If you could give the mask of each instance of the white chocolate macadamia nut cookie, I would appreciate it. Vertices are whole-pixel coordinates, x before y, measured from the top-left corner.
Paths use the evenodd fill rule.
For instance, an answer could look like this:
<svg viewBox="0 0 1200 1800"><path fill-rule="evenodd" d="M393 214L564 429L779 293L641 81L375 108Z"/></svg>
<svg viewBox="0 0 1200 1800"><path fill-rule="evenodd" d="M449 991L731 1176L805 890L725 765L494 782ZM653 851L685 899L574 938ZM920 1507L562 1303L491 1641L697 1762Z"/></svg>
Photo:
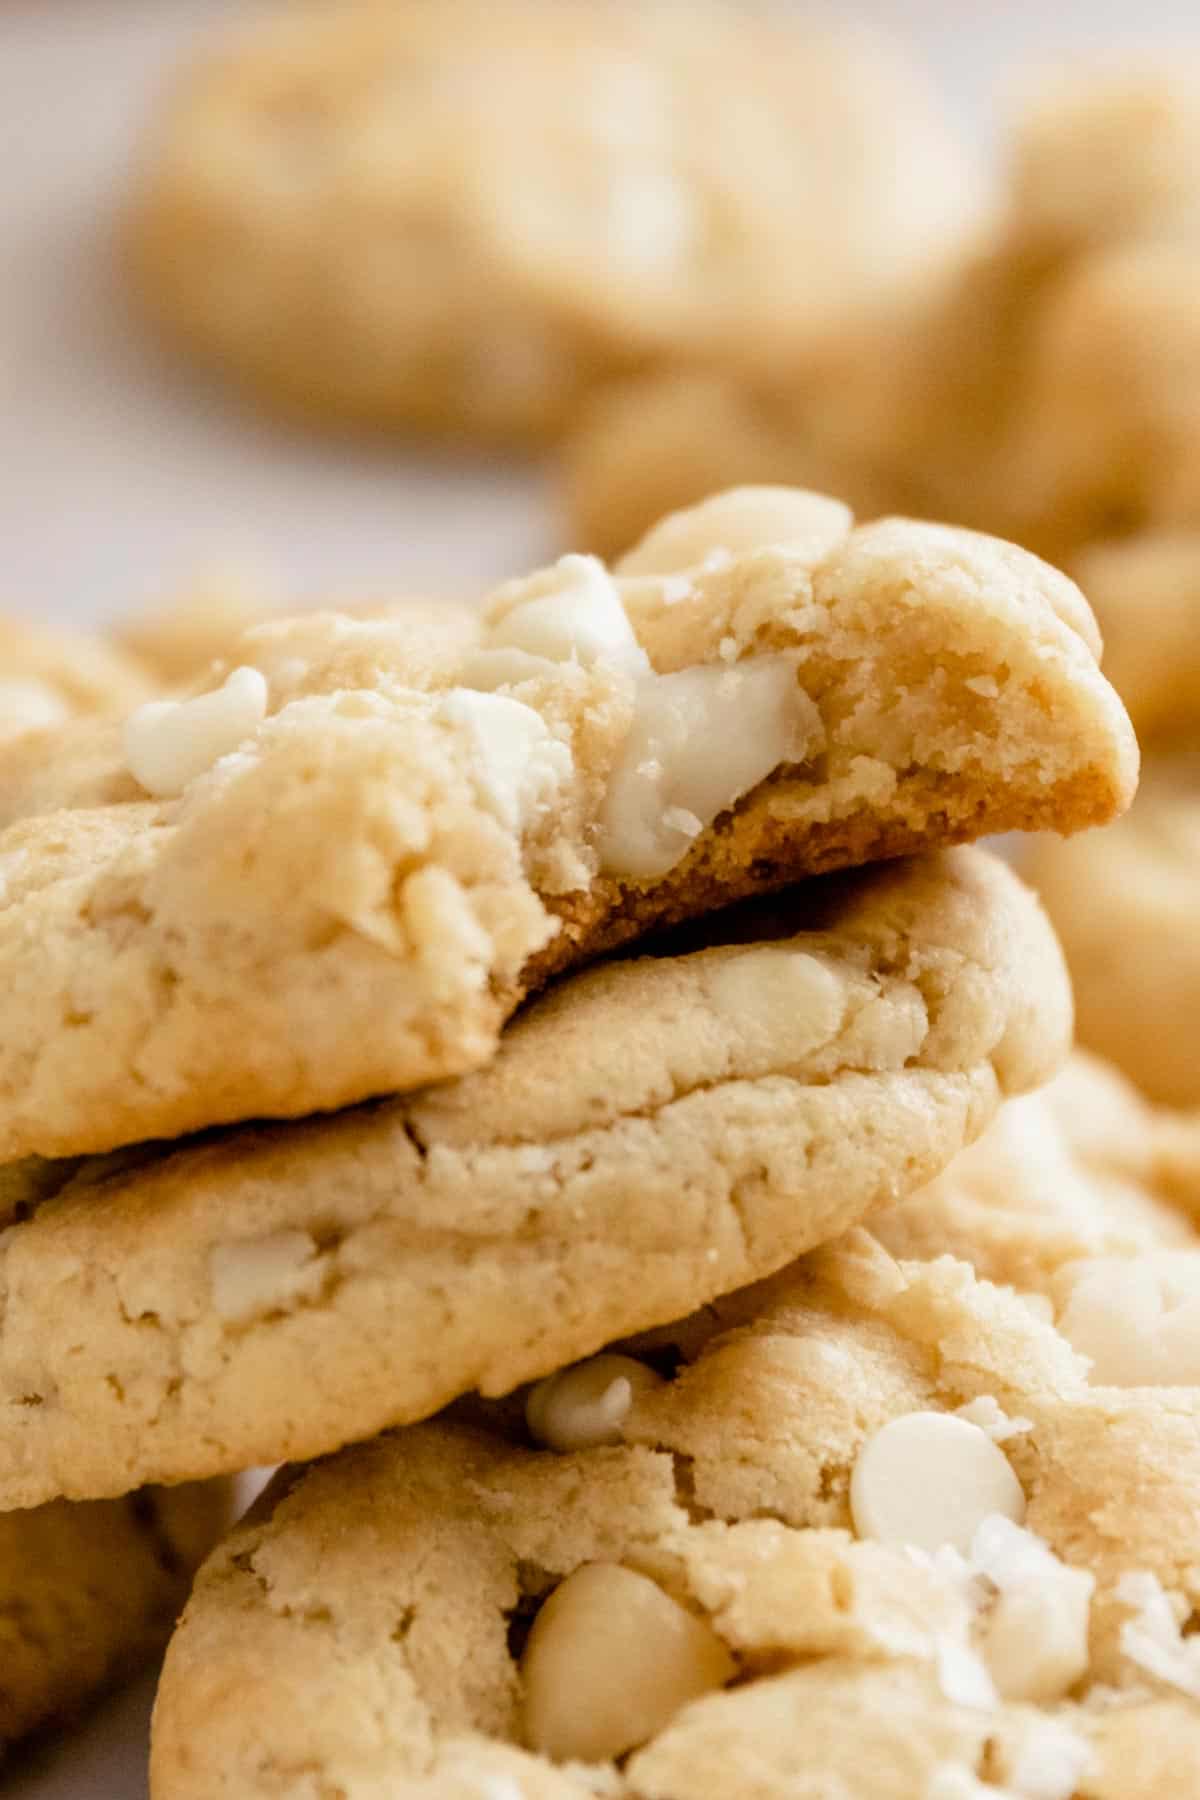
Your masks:
<svg viewBox="0 0 1200 1800"><path fill-rule="evenodd" d="M6 754L19 737L77 718L121 712L151 696L155 688L148 672L132 656L93 637L55 632L12 617L0 619L0 743Z"/></svg>
<svg viewBox="0 0 1200 1800"><path fill-rule="evenodd" d="M389 1434L313 1466L288 1470L203 1570L163 1670L152 1737L153 1800L278 1794L291 1770L350 1800L401 1792L415 1800L464 1800L481 1795L630 1800L933 1800L1001 1794L1013 1800L1151 1800L1188 1789L1200 1756L1200 1661L1189 1625L1200 1597L1200 1393L1195 1389L1110 1389L1089 1384L1082 1359L1016 1295L981 1282L953 1259L898 1263L863 1232L620 1353L653 1369L611 1438L582 1450L531 1447L513 1410L482 1410Z"/></svg>
<svg viewBox="0 0 1200 1800"><path fill-rule="evenodd" d="M1200 950L1195 927L1200 901L1200 755L1181 752L1149 762L1144 787L1130 816L1090 842L1061 842L1049 836L1034 843L1025 867L1051 914L1071 967L1080 1044L1110 1059L1153 1100L1183 1109L1200 1105Z"/></svg>
<svg viewBox="0 0 1200 1800"><path fill-rule="evenodd" d="M488 1067L421 1093L294 1124L237 1128L187 1144L144 1146L102 1158L11 1166L0 1183L1 1405L0 1506L120 1492L145 1479L171 1480L326 1452L386 1426L421 1418L474 1388L498 1396L772 1271L932 1177L987 1124L1003 1096L1037 1086L1062 1062L1070 1035L1070 995L1057 946L1033 899L1004 864L972 848L815 881L704 922L709 946L607 964L562 981L512 1021ZM618 1434L646 1383L611 1359L533 1390L528 1415L539 1438L565 1447Z"/></svg>
<svg viewBox="0 0 1200 1800"><path fill-rule="evenodd" d="M590 0L549 7L534 0L407 0L403 6L326 0L255 23L177 85L145 157L129 228L130 276L147 313L177 345L228 375L264 406L316 423L424 430L498 442L540 440L561 431L588 392L614 374L691 355L733 362L842 331L849 315L911 285L942 257L976 208L967 165L916 78L862 31L832 34L798 20L703 0L617 7Z"/></svg>
<svg viewBox="0 0 1200 1800"><path fill-rule="evenodd" d="M497 591L476 617L454 608L371 620L323 615L256 628L191 698L128 722L123 743L65 736L60 778L50 742L0 774L0 876L0 1156L81 1154L248 1117L297 1116L446 1077L487 1061L506 1016L553 973L663 925L810 875L1012 828L1082 829L1122 811L1136 783L1136 749L1125 713L1095 664L1099 641L1086 602L1069 580L1010 545L945 528L889 519L858 527L838 502L786 489L732 492L663 524L613 572L579 555Z"/></svg>
<svg viewBox="0 0 1200 1800"><path fill-rule="evenodd" d="M35 1509L0 1513L0 1617L3 1621L3 1663L0 1672L0 1757L32 1732L63 1723L104 1690L151 1660L165 1646L196 1570L233 1519L226 1483L134 1492L120 1499L79 1504L58 1501Z"/></svg>

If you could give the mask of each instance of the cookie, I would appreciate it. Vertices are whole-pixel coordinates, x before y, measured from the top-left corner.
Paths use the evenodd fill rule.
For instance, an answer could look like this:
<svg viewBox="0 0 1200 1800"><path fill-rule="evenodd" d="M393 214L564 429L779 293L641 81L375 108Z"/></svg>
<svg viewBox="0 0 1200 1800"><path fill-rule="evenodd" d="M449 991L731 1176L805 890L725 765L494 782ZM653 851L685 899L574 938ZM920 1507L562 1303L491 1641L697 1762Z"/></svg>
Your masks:
<svg viewBox="0 0 1200 1800"><path fill-rule="evenodd" d="M1007 1103L979 1141L959 1155L940 1178L872 1221L873 1235L898 1258L930 1258L946 1252L970 1263L982 1278L1046 1297L1054 1305L1056 1322L1071 1335L1062 1315L1079 1280L1099 1273L1116 1282L1120 1263L1138 1262L1136 1280L1173 1272L1184 1279L1192 1267L1200 1272L1200 1117L1154 1108L1110 1066L1077 1051L1064 1071L1042 1090Z"/></svg>
<svg viewBox="0 0 1200 1800"><path fill-rule="evenodd" d="M1200 998L1200 958L1194 949L1197 896L1200 892L1200 763L1195 754L1181 754L1149 763L1140 799L1127 819L1091 840L1065 843L1051 837L1034 842L1026 867L1056 926L1072 973L1079 1041L1115 1064L1152 1098L1169 1106L1186 1107L1200 1103L1200 1071L1193 1042Z"/></svg>
<svg viewBox="0 0 1200 1800"><path fill-rule="evenodd" d="M114 640L153 672L163 685L173 687L194 681L225 656L230 646L249 629L279 614L283 608L261 579L234 568L215 568L168 599L120 619L113 631Z"/></svg>
<svg viewBox="0 0 1200 1800"><path fill-rule="evenodd" d="M1166 240L1129 243L1082 259L1057 288L1038 325L1021 425L1009 460L1038 547L1068 554L1089 541L1200 519L1200 490L1195 477L1200 411L1200 328L1190 301L1200 269L1200 242Z"/></svg>
<svg viewBox="0 0 1200 1800"><path fill-rule="evenodd" d="M76 718L124 711L149 698L155 689L148 671L132 657L98 639L81 634L62 633L10 617L0 619L0 741L7 757L11 744L22 735Z"/></svg>
<svg viewBox="0 0 1200 1800"><path fill-rule="evenodd" d="M0 1156L79 1154L250 1117L306 1115L448 1076L488 1060L505 1017L553 974L661 925L812 874L1015 827L1078 829L1119 813L1134 789L1137 752L1125 713L1095 664L1098 640L1087 604L1070 581L1009 545L897 519L856 527L840 503L788 490L743 490L662 522L611 576L597 560L578 556L498 590L480 613L356 621L329 615L259 629L230 655L239 666L189 702L144 709L125 722L120 766L85 758L83 793L59 783L52 747L0 780L0 861L9 893L0 927Z"/></svg>
<svg viewBox="0 0 1200 1800"><path fill-rule="evenodd" d="M176 702L220 689L237 665L258 670L268 684L268 709L276 713L294 699L398 684L420 689L451 682L463 657L477 646L478 628L469 609L449 603L411 600L335 614L321 612L265 618L258 624L226 638L220 626L208 645L221 653L190 669L190 679L169 697ZM131 769L126 718L79 718L67 725L29 730L8 747L0 764L0 828L46 814L95 809L146 799L148 792ZM198 650L203 640L199 626L188 634L189 644ZM173 627L169 613L162 626L165 641L172 639ZM163 668L169 658L165 649L159 656Z"/></svg>
<svg viewBox="0 0 1200 1800"><path fill-rule="evenodd" d="M697 359L683 369L652 369L605 390L589 404L565 441L564 502L578 540L606 554L622 550L649 524L655 508L686 505L735 482L787 481L835 488L866 510L900 511L1000 533L1060 561L1092 537L1146 517L1199 518L1200 502L1189 479L1191 401L1172 407L1172 364L1196 362L1186 316L1200 234L1200 85L1193 70L1151 65L1078 69L1033 91L1007 124L1001 204L920 280L848 320L840 333L790 358L773 345L756 362L752 343L736 367ZM1182 438L1165 470L1158 435ZM1155 442L1124 444L1124 437L1150 431ZM1152 514L1139 495L1149 485Z"/></svg>
<svg viewBox="0 0 1200 1800"><path fill-rule="evenodd" d="M860 511L940 518L1027 541L1033 502L1011 443L1020 420L1032 346L1046 294L1052 291L1062 261L1054 252L1026 241L1007 218L965 245L960 255L903 302L883 305L802 360L734 371L704 367L649 372L608 387L592 400L564 441L559 476L560 496L574 539L605 555L623 551L667 507L689 506L719 488L746 482L793 482L842 492Z"/></svg>
<svg viewBox="0 0 1200 1800"><path fill-rule="evenodd" d="M1024 236L1068 256L1139 237L1200 241L1200 70L1184 59L1174 62L1123 59L1118 65L1073 65L1029 91L1013 126L1008 161L1010 204Z"/></svg>
<svg viewBox="0 0 1200 1800"><path fill-rule="evenodd" d="M0 1512L0 1755L33 1731L64 1722L88 1701L163 1648L189 1590L192 1575L230 1522L229 1495L221 1483L147 1491L116 1500L77 1504L60 1501L30 1511Z"/></svg>
<svg viewBox="0 0 1200 1800"><path fill-rule="evenodd" d="M1072 572L1086 587L1104 634L1104 671L1123 699L1141 742L1161 746L1195 739L1200 707L1200 531L1181 527L1088 545L1073 559Z"/></svg>
<svg viewBox="0 0 1200 1800"><path fill-rule="evenodd" d="M571 539L599 554L613 557L629 549L667 512L692 506L733 485L786 483L836 492L867 517L907 508L912 496L892 453L896 422L881 400L876 337L866 332L846 335L803 370L773 371L765 378L707 368L658 370L607 385L592 398L563 442L556 480Z"/></svg>
<svg viewBox="0 0 1200 1800"><path fill-rule="evenodd" d="M419 1094L292 1125L251 1127L78 1163L24 1163L1 1182L0 1288L5 1296L0 1392L10 1416L0 1447L0 1506L122 1491L132 1486L320 1453L388 1425L424 1416L473 1387L493 1395L766 1273L930 1178L987 1123L1002 1096L1041 1082L1060 1062L1070 1035L1070 995L1056 943L1033 899L1005 865L972 848L815 882L704 923L711 943L587 970L560 984L511 1023L487 1068Z"/></svg>
<svg viewBox="0 0 1200 1800"><path fill-rule="evenodd" d="M1096 1385L1069 1343L1013 1293L984 1284L953 1259L896 1263L864 1232L672 1329L562 1374L528 1397L525 1412L442 1420L385 1436L311 1468L288 1470L203 1570L166 1660L153 1723L154 1800L329 1791L354 1800L401 1791L414 1800L552 1800L602 1795L631 1800L921 1800L1001 1794L1040 1800L1147 1800L1190 1787L1200 1754L1200 1664L1183 1626L1200 1598L1196 1488L1200 1475L1200 1392Z"/></svg>
<svg viewBox="0 0 1200 1800"><path fill-rule="evenodd" d="M285 10L220 49L177 85L145 156L129 229L131 279L147 315L174 343L229 376L266 408L324 425L423 430L506 444L555 436L599 381L687 356L728 360L842 330L849 312L909 283L946 250L974 207L974 181L931 101L907 69L862 33L833 35L788 19L710 3L617 8L582 0L551 10L530 0L426 0L386 7L361 1Z"/></svg>

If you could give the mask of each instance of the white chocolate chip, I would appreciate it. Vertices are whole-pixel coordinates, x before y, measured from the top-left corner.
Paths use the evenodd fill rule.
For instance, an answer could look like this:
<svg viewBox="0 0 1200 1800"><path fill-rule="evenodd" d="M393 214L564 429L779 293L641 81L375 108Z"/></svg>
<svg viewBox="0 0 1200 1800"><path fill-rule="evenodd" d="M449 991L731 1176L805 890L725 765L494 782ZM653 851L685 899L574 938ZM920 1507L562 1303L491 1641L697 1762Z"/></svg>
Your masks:
<svg viewBox="0 0 1200 1800"><path fill-rule="evenodd" d="M534 1385L526 1398L525 1411L530 1434L539 1442L562 1453L618 1442L637 1394L661 1385L661 1378L645 1364L620 1354L602 1354L555 1374Z"/></svg>
<svg viewBox="0 0 1200 1800"><path fill-rule="evenodd" d="M924 1800L1007 1800L1005 1793L990 1784L984 1784L971 1772L957 1764L939 1764L932 1772L924 1794Z"/></svg>
<svg viewBox="0 0 1200 1800"><path fill-rule="evenodd" d="M649 670L649 661L638 643L616 585L601 561L593 556L566 555L552 567L501 590L491 601L485 640L489 649L510 649L555 662L576 661L587 668L604 659L638 674Z"/></svg>
<svg viewBox="0 0 1200 1800"><path fill-rule="evenodd" d="M1069 1293L1057 1327L1077 1351L1091 1359L1090 1380L1103 1385L1200 1385L1200 1256L1171 1251L1149 1252L1134 1258L1096 1258L1067 1271Z"/></svg>
<svg viewBox="0 0 1200 1800"><path fill-rule="evenodd" d="M617 257L642 273L669 273L678 269L695 238L697 226L696 207L686 188L666 169L645 169L618 178L611 186L608 211L611 245Z"/></svg>
<svg viewBox="0 0 1200 1800"><path fill-rule="evenodd" d="M1032 1422L1024 1417L1011 1417L1005 1413L993 1396L983 1395L958 1408L955 1415L977 1425L997 1444L1004 1442L1013 1437L1027 1433L1032 1429Z"/></svg>
<svg viewBox="0 0 1200 1800"><path fill-rule="evenodd" d="M999 1694L1008 1701L1046 1702L1063 1697L1087 1669L1090 1602L1095 1584L1091 1573L1066 1566L1039 1537L999 1515L992 1515L981 1524L971 1545L971 1564L998 1591L980 1625L980 1649Z"/></svg>
<svg viewBox="0 0 1200 1800"><path fill-rule="evenodd" d="M310 1235L302 1231L282 1231L254 1240L215 1245L209 1255L212 1303L219 1316L229 1323L241 1324L317 1297L323 1284L326 1265Z"/></svg>
<svg viewBox="0 0 1200 1800"><path fill-rule="evenodd" d="M524 1738L531 1748L559 1761L604 1762L619 1756L652 1738L688 1702L723 1686L736 1671L733 1659L717 1634L645 1576L614 1563L593 1563L577 1569L552 1592L537 1615L521 1660Z"/></svg>
<svg viewBox="0 0 1200 1800"><path fill-rule="evenodd" d="M0 857L0 904L7 904L13 888L23 880L29 870L30 862L29 852L25 850L15 850Z"/></svg>
<svg viewBox="0 0 1200 1800"><path fill-rule="evenodd" d="M1169 1598L1156 1576L1147 1571L1129 1571L1120 1578L1114 1590L1115 1596L1133 1615L1122 1624L1119 1640L1121 1652L1144 1675L1200 1699L1200 1647L1195 1639L1183 1639L1180 1624Z"/></svg>
<svg viewBox="0 0 1200 1800"><path fill-rule="evenodd" d="M493 692L504 686L514 686L531 679L543 677L553 672L555 665L551 660L514 648L482 648L467 652L457 669L458 684L464 687L483 692Z"/></svg>
<svg viewBox="0 0 1200 1800"><path fill-rule="evenodd" d="M476 756L476 772L483 798L500 822L512 831L522 831L552 799L574 770L570 747L555 737L539 713L513 697L456 687L441 702L441 717L470 736Z"/></svg>
<svg viewBox="0 0 1200 1800"><path fill-rule="evenodd" d="M852 523L852 514L840 502L785 487L749 486L721 492L700 503L663 518L617 565L619 575L665 575L691 569L719 570L728 565L734 555L759 552L765 545L787 550L815 564L845 536Z"/></svg>
<svg viewBox="0 0 1200 1800"><path fill-rule="evenodd" d="M695 833L679 829L677 808L706 826L783 764L805 761L822 739L822 725L814 704L798 685L794 663L785 656L751 657L734 666L704 665L667 674L645 676L638 684L633 722L620 759L611 775L601 825L599 852L604 871L637 878L655 878L669 871L685 853Z"/></svg>
<svg viewBox="0 0 1200 1800"><path fill-rule="evenodd" d="M937 1638L935 1663L938 1682L943 1694L954 1704L984 1710L994 1707L997 1702L996 1691L987 1668L976 1653L949 1635Z"/></svg>
<svg viewBox="0 0 1200 1800"><path fill-rule="evenodd" d="M507 1775L487 1775L481 1778L478 1790L478 1800L525 1800L524 1791L513 1778Z"/></svg>
<svg viewBox="0 0 1200 1800"><path fill-rule="evenodd" d="M773 1066L782 1068L830 1042L840 1030L845 1014L844 988L836 973L817 957L785 946L763 945L718 961L708 977L708 996L714 1009L735 1028L746 1046L758 1045L762 1056L770 1056Z"/></svg>
<svg viewBox="0 0 1200 1800"><path fill-rule="evenodd" d="M250 737L267 713L268 691L265 677L254 667L240 667L232 671L220 688L184 701L149 702L136 710L125 723L124 752L130 771L145 790L158 797L176 797L194 780Z"/></svg>
<svg viewBox="0 0 1200 1800"><path fill-rule="evenodd" d="M1005 1782L1008 1791L1022 1800L1072 1800L1093 1758L1089 1744L1060 1719L1027 1713L1006 1720L1004 1729L997 1735L993 1752L996 1772ZM994 1796L994 1787L982 1791Z"/></svg>
<svg viewBox="0 0 1200 1800"><path fill-rule="evenodd" d="M8 736L22 731L60 723L68 716L69 709L64 699L48 684L36 678L16 679L0 680L0 736Z"/></svg>
<svg viewBox="0 0 1200 1800"><path fill-rule="evenodd" d="M929 1411L902 1415L882 1427L864 1443L851 1476L850 1503L855 1530L859 1536L933 1551L947 1543L966 1554L983 1519L996 1512L1020 1524L1025 1514L1024 1492L1004 1454L981 1428L954 1415Z"/></svg>

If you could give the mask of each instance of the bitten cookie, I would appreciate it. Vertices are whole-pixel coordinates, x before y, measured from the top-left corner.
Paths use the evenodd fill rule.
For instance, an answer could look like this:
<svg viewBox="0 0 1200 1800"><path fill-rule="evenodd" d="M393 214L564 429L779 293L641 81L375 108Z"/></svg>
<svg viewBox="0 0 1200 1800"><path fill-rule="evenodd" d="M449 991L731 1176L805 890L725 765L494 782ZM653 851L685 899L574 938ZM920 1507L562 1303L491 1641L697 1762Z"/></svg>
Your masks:
<svg viewBox="0 0 1200 1800"><path fill-rule="evenodd" d="M1196 1023L1200 1013L1200 963L1195 926L1200 890L1200 757L1183 753L1149 763L1142 793L1129 818L1091 840L1065 843L1048 836L1032 845L1025 871L1041 894L1062 941L1072 974L1080 1043L1113 1061L1154 1100L1182 1108L1200 1103L1200 1061L1196 1053Z"/></svg>
<svg viewBox="0 0 1200 1800"><path fill-rule="evenodd" d="M151 1778L155 1800L196 1800L224 1787L248 1797L326 1790L353 1800L498 1800L617 1796L624 1800L984 1800L1147 1800L1189 1790L1200 1755L1200 1663L1187 1628L1200 1595L1200 1395L1194 1387L1112 1388L1089 1382L1085 1361L1016 1294L981 1283L957 1261L895 1263L863 1232L653 1338L560 1374L528 1395L524 1412L445 1420L382 1437L312 1468L288 1470L206 1567L168 1654L155 1714Z"/></svg>
<svg viewBox="0 0 1200 1800"><path fill-rule="evenodd" d="M359 2L279 9L183 78L146 150L129 229L131 279L148 314L177 344L230 376L264 406L319 423L423 430L500 442L546 439L568 423L586 392L613 374L691 355L733 361L843 330L849 313L909 284L945 251L973 210L973 180L932 102L906 68L862 34L831 35L794 20L708 2L617 7L580 0L551 8L525 0L415 0L389 7Z"/></svg>
<svg viewBox="0 0 1200 1800"><path fill-rule="evenodd" d="M391 1424L422 1417L474 1387L493 1395L762 1275L930 1178L986 1125L1002 1096L1042 1082L1063 1058L1070 1033L1070 994L1056 943L1033 899L1006 866L974 849L811 883L706 923L710 947L605 965L566 980L515 1019L488 1068L421 1094L295 1125L246 1128L89 1161L11 1167L0 1189L8 1230L1 1235L0 1506L121 1491L149 1478L169 1480L323 1452Z"/></svg>
<svg viewBox="0 0 1200 1800"><path fill-rule="evenodd" d="M0 619L0 743L8 756L11 744L21 735L80 717L126 711L149 697L155 689L147 669L131 656L90 636L56 632L12 617Z"/></svg>
<svg viewBox="0 0 1200 1800"><path fill-rule="evenodd" d="M8 898L0 913L0 1156L77 1154L249 1117L303 1115L448 1076L488 1060L505 1018L552 974L658 926L812 874L1012 828L1081 829L1121 812L1134 790L1137 751L1125 713L1097 667L1095 621L1073 583L1009 545L946 528L889 519L857 527L838 502L787 490L742 490L665 521L615 571L579 556L498 590L480 613L373 620L321 616L251 632L230 658L240 666L193 699L140 710L125 723L119 763L65 746L60 765L48 744L0 777L0 860Z"/></svg>
<svg viewBox="0 0 1200 1800"><path fill-rule="evenodd" d="M161 1649L175 1623L195 1571L231 1521L230 1496L222 1483L147 1491L116 1500L76 1504L59 1501L33 1510L0 1513L0 1755L31 1732L63 1721L92 1698Z"/></svg>

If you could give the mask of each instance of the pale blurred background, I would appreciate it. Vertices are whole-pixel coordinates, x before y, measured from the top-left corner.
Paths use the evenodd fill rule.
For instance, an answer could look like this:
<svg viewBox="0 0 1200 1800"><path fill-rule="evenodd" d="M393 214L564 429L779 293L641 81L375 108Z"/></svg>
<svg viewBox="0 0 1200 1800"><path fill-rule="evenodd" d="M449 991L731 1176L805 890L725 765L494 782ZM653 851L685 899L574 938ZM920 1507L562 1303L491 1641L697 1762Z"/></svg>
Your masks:
<svg viewBox="0 0 1200 1800"><path fill-rule="evenodd" d="M542 476L531 467L308 440L246 418L224 396L137 339L121 303L109 260L111 220L135 141L173 66L195 42L251 9L236 0L3 0L0 10L0 143L5 171L0 197L0 544L4 545L0 605L77 622L109 619L220 563L260 569L298 601L339 588L473 592L559 548ZM1134 9L1111 0L1059 0L1054 7L1003 0L861 0L836 16L861 15L894 34L937 80L965 136L987 157L1005 98L1031 69L1087 51L1200 44L1200 18L1186 0L1153 0Z"/></svg>

